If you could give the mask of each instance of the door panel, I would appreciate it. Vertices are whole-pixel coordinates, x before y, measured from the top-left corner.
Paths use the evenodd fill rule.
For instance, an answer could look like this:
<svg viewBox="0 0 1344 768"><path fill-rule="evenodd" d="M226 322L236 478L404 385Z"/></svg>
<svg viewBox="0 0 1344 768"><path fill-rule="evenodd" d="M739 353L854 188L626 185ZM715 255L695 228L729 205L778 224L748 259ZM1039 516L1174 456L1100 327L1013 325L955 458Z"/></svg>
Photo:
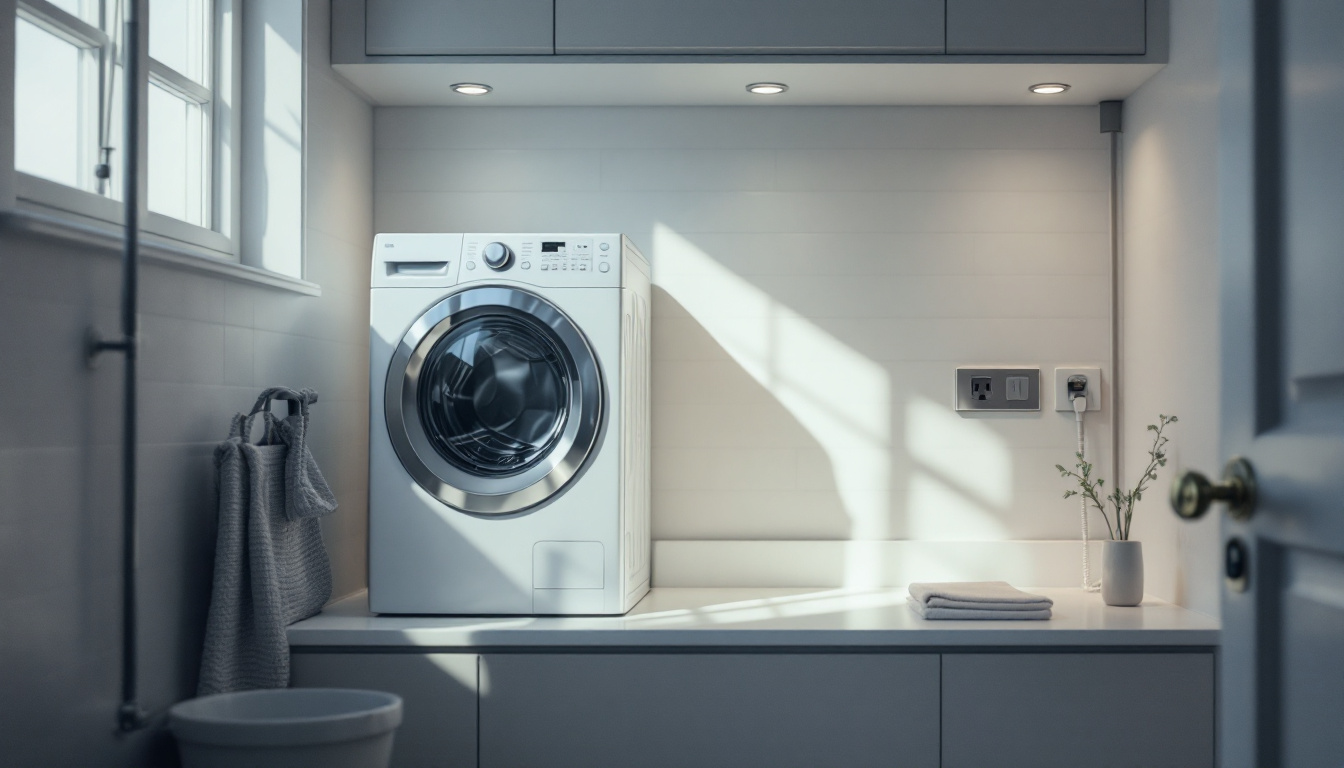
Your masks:
<svg viewBox="0 0 1344 768"><path fill-rule="evenodd" d="M555 0L556 52L562 54L616 53L632 54L887 53L942 53L944 48L944 6L941 0L685 0Z"/></svg>
<svg viewBox="0 0 1344 768"><path fill-rule="evenodd" d="M1214 763L1214 665L1212 653L1162 654L944 654L943 659L942 768L1073 768L1090 763L1115 768L1211 768Z"/></svg>
<svg viewBox="0 0 1344 768"><path fill-rule="evenodd" d="M1062 55L1070 54L1143 55L1146 49L1146 13L1144 0L960 0L946 0L947 54L1017 54Z"/></svg>
<svg viewBox="0 0 1344 768"><path fill-rule="evenodd" d="M1279 748L1284 766L1336 766L1344 764L1344 730L1340 726L1344 703L1344 608L1344 557L1293 549L1286 552L1281 571L1282 599L1278 655L1282 665L1279 688L1283 692L1278 720L1281 743Z"/></svg>
<svg viewBox="0 0 1344 768"><path fill-rule="evenodd" d="M446 55L553 54L553 12L551 0L366 0L365 50L368 55Z"/></svg>
<svg viewBox="0 0 1344 768"><path fill-rule="evenodd" d="M604 768L688 768L751 768L814 768L818 766L930 768L939 764L939 659L937 655L795 654L508 654L483 656L480 708L481 768Z"/></svg>

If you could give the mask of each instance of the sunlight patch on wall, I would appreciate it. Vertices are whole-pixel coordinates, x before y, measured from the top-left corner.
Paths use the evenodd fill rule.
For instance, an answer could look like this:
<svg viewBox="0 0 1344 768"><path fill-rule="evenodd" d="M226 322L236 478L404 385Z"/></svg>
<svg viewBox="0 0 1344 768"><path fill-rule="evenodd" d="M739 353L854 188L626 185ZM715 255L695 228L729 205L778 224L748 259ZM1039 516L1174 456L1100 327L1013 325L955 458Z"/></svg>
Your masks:
<svg viewBox="0 0 1344 768"><path fill-rule="evenodd" d="M923 540L1000 540L1009 538L1009 532L998 515L1009 508L1013 499L1012 456L1006 441L986 425L976 420L962 418L949 408L922 397L914 397L907 403L905 423L906 448L917 468L910 477L905 512L910 537Z"/></svg>
<svg viewBox="0 0 1344 768"><path fill-rule="evenodd" d="M830 458L841 502L851 522L851 539L884 539L889 537L891 450L890 423L891 386L886 370L734 273L667 226L659 224L654 227L652 250L657 284L679 302L744 370L774 397L808 431ZM856 587L876 583L880 563L856 560L847 566L846 586Z"/></svg>

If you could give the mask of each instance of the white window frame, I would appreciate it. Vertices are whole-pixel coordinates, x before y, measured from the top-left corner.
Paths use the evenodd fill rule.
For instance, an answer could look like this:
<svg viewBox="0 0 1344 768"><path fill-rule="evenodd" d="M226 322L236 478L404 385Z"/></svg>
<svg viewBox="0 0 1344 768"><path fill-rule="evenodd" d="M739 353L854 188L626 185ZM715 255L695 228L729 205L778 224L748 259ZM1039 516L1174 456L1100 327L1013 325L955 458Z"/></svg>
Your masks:
<svg viewBox="0 0 1344 768"><path fill-rule="evenodd" d="M238 208L230 199L235 193L237 169L225 166L220 158L237 154L222 147L225 138L239 134L220 123L238 120L238 109L230 110L218 94L237 94L238 32L238 14L231 13L234 0L211 0L213 43L211 88L205 89L148 57L148 2L141 2L140 44L142 81L140 125L142 140L141 158L148 160L144 138L148 132L147 108L148 82L152 78L211 104L210 162L206 172L210 180L210 226L200 226L147 210L142 213L143 232L216 258L241 261L235 235L239 228L232 215ZM15 170L16 207L47 213L65 213L96 222L119 224L124 220L121 201L38 177ZM16 0L15 13L59 20L63 26L77 24L88 29L80 36L88 40L95 31L106 45L107 34L43 0ZM121 185L114 153L112 186ZM12 148L8 163L13 164Z"/></svg>
<svg viewBox="0 0 1344 768"><path fill-rule="evenodd" d="M261 254L249 254L243 244L244 218L241 189L254 188L254 196L265 196L265 179L245 177L239 150L244 138L244 110L262 115L261 106L252 103L243 89L243 0L212 0L213 46L211 68L210 216L210 227L202 227L146 210L147 177L148 91L151 78L196 98L207 92L149 57L148 0L121 0L139 4L140 97L140 190L143 254L150 259L319 296L320 287L296 275L262 269ZM17 171L14 159L14 88L16 19L22 5L25 16L54 9L62 22L77 21L81 32L101 35L85 42L106 41L107 34L43 0L0 0L0 226L105 246L116 246L124 218L122 201ZM112 185L122 184L114 155ZM295 244L302 254L304 243ZM285 4L292 0L271 0Z"/></svg>

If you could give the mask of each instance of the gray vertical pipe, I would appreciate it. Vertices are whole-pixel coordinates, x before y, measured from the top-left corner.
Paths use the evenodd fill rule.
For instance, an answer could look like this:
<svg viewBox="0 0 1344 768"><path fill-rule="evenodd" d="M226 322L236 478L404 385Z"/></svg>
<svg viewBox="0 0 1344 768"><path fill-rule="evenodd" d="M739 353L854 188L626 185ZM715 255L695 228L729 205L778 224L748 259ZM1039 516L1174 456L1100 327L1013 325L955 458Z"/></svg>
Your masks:
<svg viewBox="0 0 1344 768"><path fill-rule="evenodd" d="M1115 488L1121 488L1122 450L1122 433L1120 388L1122 379L1120 233L1120 147L1123 101L1115 100L1100 102L1100 132L1109 134L1110 162L1109 208L1110 262L1110 384L1108 388L1112 427L1111 432L1112 476Z"/></svg>
<svg viewBox="0 0 1344 768"><path fill-rule="evenodd" d="M140 145L140 45L138 0L129 0L125 5L124 40L124 140L123 191L125 216L122 266L121 327L124 363L122 474L123 553L122 561L123 625L122 664L122 704L117 715L120 729L126 733L143 727L146 719L138 700L138 647L137 578L138 558L137 513L137 347Z"/></svg>
<svg viewBox="0 0 1344 768"><path fill-rule="evenodd" d="M111 351L124 353L122 464L122 640L121 673L122 702L117 713L118 728L123 732L132 732L144 727L149 719L138 701L138 623L137 590L138 548L137 519L137 373L138 253L140 232L141 78L140 0L126 0L122 48L124 87L123 188L124 228L120 325L120 338L103 340L94 332L90 333L89 358Z"/></svg>

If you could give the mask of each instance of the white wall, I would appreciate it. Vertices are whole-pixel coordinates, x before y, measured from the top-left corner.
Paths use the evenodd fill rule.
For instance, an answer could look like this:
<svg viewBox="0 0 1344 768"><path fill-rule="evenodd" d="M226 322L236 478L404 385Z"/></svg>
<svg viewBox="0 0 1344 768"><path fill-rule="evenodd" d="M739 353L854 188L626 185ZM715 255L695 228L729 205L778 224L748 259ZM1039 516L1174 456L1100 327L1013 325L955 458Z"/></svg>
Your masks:
<svg viewBox="0 0 1344 768"><path fill-rule="evenodd" d="M964 418L951 410L953 371L958 364L1040 365L1048 387L1055 365L1105 362L1108 356L1107 151L1094 108L762 108L379 108L375 114L375 225L378 231L625 231L650 256L654 267L654 535L656 539L1072 539L1078 536L1077 507L1061 498L1064 487L1053 466L1071 459L1073 414L1044 413ZM1096 459L1105 467L1109 413L1089 419Z"/></svg>
<svg viewBox="0 0 1344 768"><path fill-rule="evenodd" d="M1209 474L1219 472L1219 344L1218 181L1218 0L1176 0L1172 5L1170 64L1126 101L1124 118L1123 343L1125 366L1123 429L1125 465L1131 475L1142 468L1150 440L1145 428L1160 413L1177 414L1181 420L1171 428L1171 460L1153 491L1135 513L1134 538L1144 540L1149 592L1209 614L1219 614L1219 551L1218 516L1212 513L1197 523L1182 523L1168 510L1165 491L1172 476L1189 467Z"/></svg>
<svg viewBox="0 0 1344 768"><path fill-rule="evenodd" d="M306 234L308 278L323 285L319 299L147 263L142 268L139 480L142 704L156 712L194 693L210 587L215 525L213 446L227 435L231 414L249 408L259 390L269 385L310 386L322 394L313 414L312 449L334 490L341 508L323 522L338 596L365 584L368 245L371 238L372 110L329 73L325 2L312 2L309 33L310 191ZM120 693L120 362L112 355L90 371L83 362L84 333L91 325L109 333L117 328L119 280L118 252L2 233L0 239L0 470L0 764L22 766L175 766L174 746L160 726L124 739L114 732Z"/></svg>

